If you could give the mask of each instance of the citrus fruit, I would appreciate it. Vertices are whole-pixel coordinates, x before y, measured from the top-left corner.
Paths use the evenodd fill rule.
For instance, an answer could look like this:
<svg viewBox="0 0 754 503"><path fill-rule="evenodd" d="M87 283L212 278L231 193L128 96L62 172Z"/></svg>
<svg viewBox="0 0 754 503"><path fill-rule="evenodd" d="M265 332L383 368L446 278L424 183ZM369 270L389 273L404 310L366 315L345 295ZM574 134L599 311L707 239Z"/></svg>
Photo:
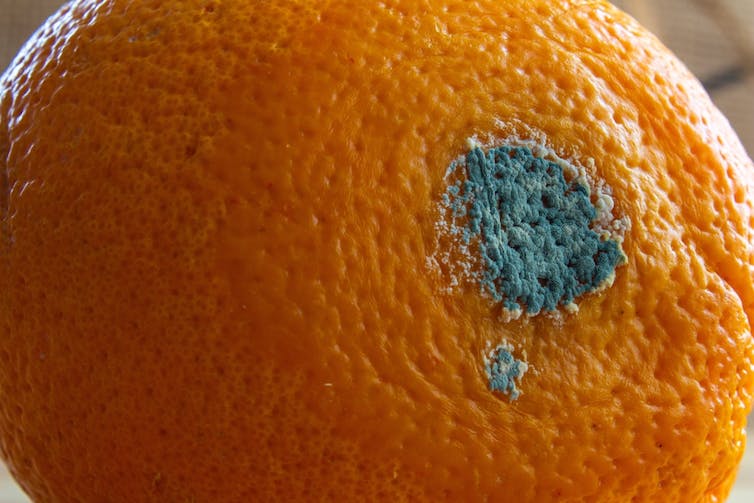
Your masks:
<svg viewBox="0 0 754 503"><path fill-rule="evenodd" d="M738 139L691 74L654 38L619 11L602 1L345 1L78 0L67 4L40 29L2 77L0 105L1 218L0 273L0 448L13 474L35 502L450 501L723 501L735 477L754 389L753 168Z"/></svg>

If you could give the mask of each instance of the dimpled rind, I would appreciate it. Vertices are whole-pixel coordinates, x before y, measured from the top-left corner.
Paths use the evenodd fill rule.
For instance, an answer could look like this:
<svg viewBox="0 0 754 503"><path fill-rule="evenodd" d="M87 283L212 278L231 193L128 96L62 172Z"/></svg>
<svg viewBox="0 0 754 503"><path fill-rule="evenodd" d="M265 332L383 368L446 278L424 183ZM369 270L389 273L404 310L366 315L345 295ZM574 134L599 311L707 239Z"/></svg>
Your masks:
<svg viewBox="0 0 754 503"><path fill-rule="evenodd" d="M687 70L632 20L603 1L436 0L332 1L75 0L46 22L0 80L0 162L3 198L0 256L0 452L25 490L37 502L495 501L711 502L725 499L744 448L746 416L752 402L754 348L749 321L754 313L753 167L731 129ZM633 224L622 244L627 260L610 288L583 297L574 315L525 317L505 323L477 287L447 290L444 272L426 264L443 243L436 230L436 205L446 188L446 166L468 150L466 140L474 135L542 141L562 158L595 159L595 176L612 189L617 212ZM514 402L490 391L481 356L504 339L529 361L524 393Z"/></svg>

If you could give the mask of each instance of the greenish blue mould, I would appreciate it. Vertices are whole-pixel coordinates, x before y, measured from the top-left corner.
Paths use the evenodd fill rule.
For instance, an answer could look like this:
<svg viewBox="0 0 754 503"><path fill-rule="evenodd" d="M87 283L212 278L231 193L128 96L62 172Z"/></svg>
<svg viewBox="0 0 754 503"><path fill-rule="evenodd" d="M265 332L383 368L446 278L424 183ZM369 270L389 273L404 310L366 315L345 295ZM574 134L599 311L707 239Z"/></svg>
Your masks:
<svg viewBox="0 0 754 503"><path fill-rule="evenodd" d="M443 199L455 217L466 217L462 237L466 245L476 240L483 268L480 278L481 288L511 311L525 310L530 314L537 314L542 310L553 311L559 306L569 305L576 297L599 288L625 258L618 241L602 238L590 227L598 214L590 200L588 187L576 181L567 181L559 164L534 155L529 148L501 146L485 152L480 148L470 150L463 161L454 163L449 167L451 175L459 169L465 169L464 177L448 187Z"/></svg>
<svg viewBox="0 0 754 503"><path fill-rule="evenodd" d="M516 400L520 394L520 390L517 388L516 381L520 379L528 369L527 363L514 357L509 348L504 345L498 345L490 354L488 359L485 364L485 369L489 382L489 386L491 390L500 392L509 395L511 400Z"/></svg>

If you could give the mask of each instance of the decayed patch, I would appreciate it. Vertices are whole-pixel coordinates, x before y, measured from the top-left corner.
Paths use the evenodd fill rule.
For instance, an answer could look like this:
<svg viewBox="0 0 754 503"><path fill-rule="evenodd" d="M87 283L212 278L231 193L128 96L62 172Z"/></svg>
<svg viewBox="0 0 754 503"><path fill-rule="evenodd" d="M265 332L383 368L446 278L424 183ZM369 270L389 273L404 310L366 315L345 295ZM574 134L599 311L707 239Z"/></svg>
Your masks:
<svg viewBox="0 0 754 503"><path fill-rule="evenodd" d="M510 400L517 400L521 393L518 384L528 369L528 364L524 361L513 356L513 347L504 342L490 350L484 355L485 370L488 380L489 389L509 396Z"/></svg>
<svg viewBox="0 0 754 503"><path fill-rule="evenodd" d="M576 310L575 300L582 295L605 288L613 282L615 269L627 260L621 248L622 231L627 227L612 217L613 200L605 191L592 191L583 170L560 159L537 155L527 146L500 146L485 151L478 145L472 145L468 153L451 164L446 175L448 185L440 203L441 217L436 228L444 240L444 250L433 259L445 269L452 286L465 282L476 282L483 293L502 306L511 318L525 312L532 315L562 307L571 312Z"/></svg>

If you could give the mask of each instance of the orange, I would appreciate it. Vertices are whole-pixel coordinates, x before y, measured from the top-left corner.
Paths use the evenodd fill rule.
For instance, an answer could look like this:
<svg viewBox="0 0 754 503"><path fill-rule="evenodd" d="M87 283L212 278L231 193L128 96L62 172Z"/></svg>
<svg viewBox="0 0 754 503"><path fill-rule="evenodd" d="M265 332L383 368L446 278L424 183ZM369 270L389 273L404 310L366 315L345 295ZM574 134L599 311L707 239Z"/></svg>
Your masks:
<svg viewBox="0 0 754 503"><path fill-rule="evenodd" d="M734 133L689 72L634 21L603 1L443 0L328 1L80 0L66 5L34 36L1 80L2 239L0 254L0 437L3 456L22 487L37 502L464 501L723 501L736 477L754 385L754 281L753 215L754 169ZM515 296L498 275L481 285L490 267L470 226L486 186L463 193L475 165L461 156L528 144L527 173L546 185L563 169L555 204L576 193L585 210L611 209L601 229L598 212L577 228L621 251L593 288L541 310ZM554 207L516 186L519 209ZM522 252L545 253L530 264L552 266L550 253L525 237ZM545 290L561 276L540 281Z"/></svg>

